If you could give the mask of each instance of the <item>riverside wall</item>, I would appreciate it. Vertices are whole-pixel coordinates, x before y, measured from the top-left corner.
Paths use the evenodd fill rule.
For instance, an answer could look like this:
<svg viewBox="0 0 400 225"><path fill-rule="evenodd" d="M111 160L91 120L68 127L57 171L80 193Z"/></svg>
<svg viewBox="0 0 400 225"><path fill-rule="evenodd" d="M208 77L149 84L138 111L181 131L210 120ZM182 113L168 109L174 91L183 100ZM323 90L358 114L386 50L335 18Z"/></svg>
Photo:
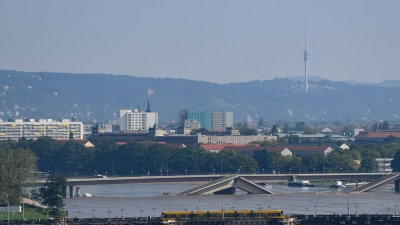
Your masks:
<svg viewBox="0 0 400 225"><path fill-rule="evenodd" d="M307 215L289 215L286 219L282 220L256 219L226 219L212 220L178 221L174 223L169 223L169 225L277 225L281 224L292 225L348 225L352 224L363 225L400 225L400 216L396 215L331 215L305 216ZM163 224L159 217L152 218L99 218L81 219L77 218L50 220L9 221L4 220L0 221L0 225L159 225Z"/></svg>

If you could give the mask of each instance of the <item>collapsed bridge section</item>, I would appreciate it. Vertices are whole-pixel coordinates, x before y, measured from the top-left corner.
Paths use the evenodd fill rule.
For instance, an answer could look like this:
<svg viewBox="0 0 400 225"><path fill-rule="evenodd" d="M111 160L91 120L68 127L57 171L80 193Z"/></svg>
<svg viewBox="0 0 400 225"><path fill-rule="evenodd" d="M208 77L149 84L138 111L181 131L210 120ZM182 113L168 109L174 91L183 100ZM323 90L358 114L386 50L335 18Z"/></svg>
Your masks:
<svg viewBox="0 0 400 225"><path fill-rule="evenodd" d="M237 188L238 188L251 194L274 194L269 190L265 189L265 188L250 181L240 176L236 175L232 175L215 180L194 188L178 193L178 195L196 195L213 194L211 193L218 194L234 194Z"/></svg>

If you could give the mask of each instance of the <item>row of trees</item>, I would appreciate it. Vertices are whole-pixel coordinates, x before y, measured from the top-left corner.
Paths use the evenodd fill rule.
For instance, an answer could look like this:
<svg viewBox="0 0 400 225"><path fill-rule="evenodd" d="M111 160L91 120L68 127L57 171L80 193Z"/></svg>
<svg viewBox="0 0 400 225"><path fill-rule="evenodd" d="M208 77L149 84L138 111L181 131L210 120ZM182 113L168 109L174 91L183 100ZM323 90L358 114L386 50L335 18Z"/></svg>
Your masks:
<svg viewBox="0 0 400 225"><path fill-rule="evenodd" d="M22 139L18 142L2 142L10 151L18 149L28 152L32 152L33 157L38 156L38 170L43 171L48 171L54 174L83 175L91 175L97 172L110 175L115 174L122 175L189 174L225 173L234 173L242 166L241 172L248 173L264 172L270 174L273 170L277 172L286 173L298 171L302 172L372 172L377 170L376 158L393 158L400 148L400 142L396 141L380 146L373 145L361 146L350 144L350 150L343 150L337 148L325 157L321 154L305 155L295 155L291 157L284 157L278 152L268 152L264 150L256 151L252 157L232 151L222 151L218 153L213 153L206 151L199 147L175 148L160 144L148 145L143 145L139 143L128 143L124 145L118 145L114 142L92 138L91 141L96 147L88 148L72 140L64 144L47 137L41 137L34 141ZM280 141L260 143L260 145L265 147L278 145ZM362 163L355 163L357 159Z"/></svg>
<svg viewBox="0 0 400 225"><path fill-rule="evenodd" d="M35 153L38 158L38 169L41 171L48 171L54 174L74 174L78 175L85 174L94 174L96 170L100 173L127 175L167 174L176 174L193 173L198 174L216 172L220 171L221 165L223 169L223 173L234 172L242 165L242 171L249 172L256 171L257 167L256 163L251 157L231 151L225 151L215 154L206 151L198 147L178 148L174 148L158 144L147 146L137 143L129 143L125 145L118 145L114 142L92 138L91 141L95 146L94 148L87 148L77 142L72 140L64 144L56 141L48 137L41 137L34 141L22 139L18 142L4 142L1 144L6 145L10 148L19 148L30 149Z"/></svg>

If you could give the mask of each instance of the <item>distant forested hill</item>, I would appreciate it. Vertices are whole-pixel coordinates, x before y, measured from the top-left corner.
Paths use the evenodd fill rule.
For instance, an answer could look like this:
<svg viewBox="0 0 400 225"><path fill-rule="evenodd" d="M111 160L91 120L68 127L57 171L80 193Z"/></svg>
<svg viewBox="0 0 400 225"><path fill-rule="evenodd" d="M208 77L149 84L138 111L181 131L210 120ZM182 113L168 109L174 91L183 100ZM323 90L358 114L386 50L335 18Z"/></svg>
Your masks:
<svg viewBox="0 0 400 225"><path fill-rule="evenodd" d="M290 79L278 79L240 83L220 84L182 79L160 78L141 78L132 76L99 74L78 74L35 72L25 72L0 70L0 117L4 120L11 118L45 118L58 119L75 117L78 121L111 120L118 118L120 109L136 109L141 103L141 109L145 110L148 99L152 111L158 112L160 121L164 123L178 119L178 109L188 109L197 110L212 109L216 111L234 111L234 121L245 121L248 117L257 122L260 117L266 120L313 121L348 119L360 121L366 119L396 120L400 112L400 88L396 87L354 84L324 80L310 82L309 92L305 93L302 81ZM150 95L148 93L149 88L155 92Z"/></svg>

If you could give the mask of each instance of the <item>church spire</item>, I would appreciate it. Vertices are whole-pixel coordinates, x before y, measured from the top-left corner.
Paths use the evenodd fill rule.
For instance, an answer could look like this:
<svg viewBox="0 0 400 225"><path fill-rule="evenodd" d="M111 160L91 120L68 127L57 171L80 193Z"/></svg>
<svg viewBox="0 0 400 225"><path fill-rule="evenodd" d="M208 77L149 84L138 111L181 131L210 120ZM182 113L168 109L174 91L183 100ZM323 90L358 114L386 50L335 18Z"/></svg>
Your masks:
<svg viewBox="0 0 400 225"><path fill-rule="evenodd" d="M149 100L148 103L147 107L146 112L151 112L150 107Z"/></svg>

